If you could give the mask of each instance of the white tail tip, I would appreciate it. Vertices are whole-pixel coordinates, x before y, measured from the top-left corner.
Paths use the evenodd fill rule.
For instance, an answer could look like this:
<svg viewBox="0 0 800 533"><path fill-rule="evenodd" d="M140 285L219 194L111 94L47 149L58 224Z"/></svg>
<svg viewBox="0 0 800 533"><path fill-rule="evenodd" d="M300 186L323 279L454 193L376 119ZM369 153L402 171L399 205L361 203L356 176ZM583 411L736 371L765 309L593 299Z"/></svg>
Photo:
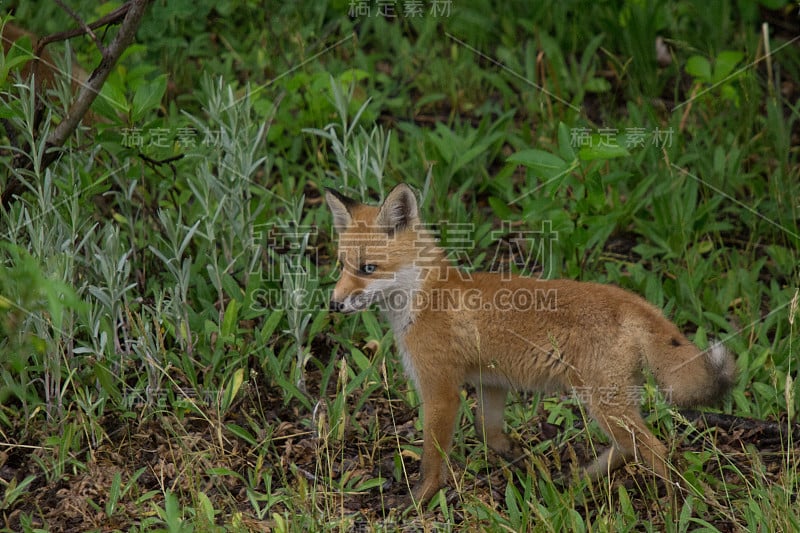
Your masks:
<svg viewBox="0 0 800 533"><path fill-rule="evenodd" d="M732 388L737 378L737 369L734 355L726 348L722 342L716 342L710 346L707 352L707 359L716 376L718 389L720 394L724 394Z"/></svg>
<svg viewBox="0 0 800 533"><path fill-rule="evenodd" d="M716 370L717 369L721 369L725 367L727 361L730 357L729 352L721 342L716 342L708 349L708 358Z"/></svg>

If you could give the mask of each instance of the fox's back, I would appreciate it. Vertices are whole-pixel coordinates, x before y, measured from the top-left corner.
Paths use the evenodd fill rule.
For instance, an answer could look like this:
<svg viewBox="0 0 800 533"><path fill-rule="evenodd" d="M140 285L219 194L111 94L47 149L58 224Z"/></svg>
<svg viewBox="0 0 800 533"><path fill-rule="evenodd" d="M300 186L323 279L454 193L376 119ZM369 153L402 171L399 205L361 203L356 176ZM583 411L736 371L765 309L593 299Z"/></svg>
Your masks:
<svg viewBox="0 0 800 533"><path fill-rule="evenodd" d="M640 337L656 335L660 338L683 337L659 311L637 295L613 286L567 280L545 280L491 273L474 273L468 275L452 275L429 286L419 313L407 336L428 347L436 345L442 366L464 367L467 380L474 381L477 373L482 381L498 381L524 388L556 389L579 383L586 375L608 370L609 364L626 373L637 373L642 369L638 358L622 361L609 361L606 356L622 344L630 345L633 354L639 352Z"/></svg>

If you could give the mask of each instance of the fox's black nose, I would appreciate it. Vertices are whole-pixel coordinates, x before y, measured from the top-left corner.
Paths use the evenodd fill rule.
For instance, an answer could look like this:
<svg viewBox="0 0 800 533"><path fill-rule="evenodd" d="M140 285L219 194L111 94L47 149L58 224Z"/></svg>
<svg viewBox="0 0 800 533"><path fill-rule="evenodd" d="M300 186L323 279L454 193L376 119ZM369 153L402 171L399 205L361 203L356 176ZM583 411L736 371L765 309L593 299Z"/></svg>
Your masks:
<svg viewBox="0 0 800 533"><path fill-rule="evenodd" d="M344 304L340 302L332 300L331 299L329 306L329 310L332 312L341 312L344 306Z"/></svg>

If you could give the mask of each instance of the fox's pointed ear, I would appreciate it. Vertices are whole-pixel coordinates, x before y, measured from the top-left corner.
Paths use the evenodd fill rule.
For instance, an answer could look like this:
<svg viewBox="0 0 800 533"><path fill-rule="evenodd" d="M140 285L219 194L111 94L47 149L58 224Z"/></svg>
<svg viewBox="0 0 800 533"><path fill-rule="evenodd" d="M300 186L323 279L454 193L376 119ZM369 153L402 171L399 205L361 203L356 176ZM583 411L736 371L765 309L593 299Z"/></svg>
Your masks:
<svg viewBox="0 0 800 533"><path fill-rule="evenodd" d="M389 193L380 209L376 220L379 225L386 228L391 233L399 231L412 225L419 220L418 206L416 196L409 186L402 183L398 185Z"/></svg>
<svg viewBox="0 0 800 533"><path fill-rule="evenodd" d="M352 216L349 210L358 204L354 199L349 198L330 188L326 188L325 194L327 203L331 211L333 218L334 227L339 234L343 233L352 222Z"/></svg>

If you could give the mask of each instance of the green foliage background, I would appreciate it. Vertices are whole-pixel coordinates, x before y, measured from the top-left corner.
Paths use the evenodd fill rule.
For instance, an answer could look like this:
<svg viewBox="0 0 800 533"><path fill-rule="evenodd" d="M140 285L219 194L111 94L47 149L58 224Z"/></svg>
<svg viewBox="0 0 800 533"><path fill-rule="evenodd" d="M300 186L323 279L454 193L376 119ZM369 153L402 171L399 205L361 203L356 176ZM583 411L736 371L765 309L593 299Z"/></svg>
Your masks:
<svg viewBox="0 0 800 533"><path fill-rule="evenodd" d="M498 248L516 231L548 229L558 234L544 268L547 275L620 284L659 306L701 346L720 338L737 354L741 380L723 410L738 415L796 423L798 402L796 317L800 236L800 174L798 162L800 63L796 6L788 2L600 1L423 2L419 17L405 11L408 2L389 2L396 16L381 16L377 2L154 1L132 46L93 105L96 122L81 128L51 167L19 173L10 128L27 147L22 157L40 160L47 132L63 117L72 88L61 82L35 135L30 83L17 78L11 63L3 83L2 188L12 174L25 182L27 191L0 216L0 457L14 476L1 475L6 529L51 528L58 520L41 498L50 482L64 487L93 470L96 451L122 448L130 435L144 426L174 444L196 427L211 440L209 449L177 448L204 460L153 486L147 464L124 460L92 503L80 528L199 530L346 528L362 523L379 530L401 522L391 511L345 512L347 495L382 495L389 476L402 489L408 481L403 460L419 450L419 441L393 442L395 472L342 474L338 471L354 440L363 452L386 445L386 421L358 418L377 399L411 413L419 402L404 378L386 326L373 311L344 319L327 313L327 295L336 278L331 222L319 191L329 185L365 201L379 201L391 186L404 180L420 191L422 211L466 268L491 268ZM799 525L791 495L797 488L797 443L787 440L784 471L778 481L742 473L720 480L695 461L686 474L698 487L713 486L714 502L700 498L654 511L619 487L606 487L606 503L579 507L579 490L552 488L531 472L510 473L504 494L437 502L402 519L422 527L449 521L454 528L630 529L646 517L653 527ZM55 3L11 3L14 21L43 36L75 25ZM285 423L314 437L320 459L311 479L282 456ZM508 426L515 427L543 412L551 419L568 416L562 404L514 399ZM90 39L72 39L69 51L57 48L61 69L69 71L71 58L90 71L100 58ZM120 2L72 6L90 21L118 7ZM446 228L469 228L469 246L459 248L458 233L449 240ZM657 36L663 39L671 60L659 66L655 53ZM670 412L661 404L652 421L670 427ZM761 23L767 21L771 54L766 56ZM721 451L707 460L725 462Z"/></svg>

